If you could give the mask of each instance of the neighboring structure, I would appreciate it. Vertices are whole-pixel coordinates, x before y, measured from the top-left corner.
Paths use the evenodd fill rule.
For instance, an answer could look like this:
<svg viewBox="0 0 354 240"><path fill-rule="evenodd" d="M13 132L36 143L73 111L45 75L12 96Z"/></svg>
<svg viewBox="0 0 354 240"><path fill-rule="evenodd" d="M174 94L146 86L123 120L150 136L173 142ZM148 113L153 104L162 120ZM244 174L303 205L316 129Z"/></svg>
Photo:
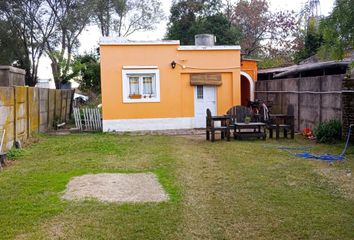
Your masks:
<svg viewBox="0 0 354 240"><path fill-rule="evenodd" d="M268 80L290 78L312 77L319 76L336 75L345 74L347 70L350 63L354 61L354 51L350 51L347 55L343 60L335 61L336 60L328 61L323 61L319 59L316 55L309 58L301 62L297 65L291 65L293 66L275 68L263 69L258 70L258 80Z"/></svg>
<svg viewBox="0 0 354 240"><path fill-rule="evenodd" d="M50 85L51 79L38 79L37 81L37 85L36 83L35 87L42 88L51 88L51 83Z"/></svg>
<svg viewBox="0 0 354 240"><path fill-rule="evenodd" d="M24 86L25 84L25 79L24 77L26 72L25 71L25 70L9 66L0 65L0 87L15 86Z"/></svg>
<svg viewBox="0 0 354 240"><path fill-rule="evenodd" d="M103 131L128 131L151 130L178 129L200 128L205 126L206 108L211 109L213 115L223 115L232 105L239 105L247 99L253 100L254 95L253 91L257 74L256 60L246 60L241 68L240 46L213 46L213 42L206 36L198 36L198 41L205 43L209 41L209 46L202 45L190 46L180 46L179 41L134 42L121 38L101 38L100 44L101 64L101 78L103 113Z"/></svg>

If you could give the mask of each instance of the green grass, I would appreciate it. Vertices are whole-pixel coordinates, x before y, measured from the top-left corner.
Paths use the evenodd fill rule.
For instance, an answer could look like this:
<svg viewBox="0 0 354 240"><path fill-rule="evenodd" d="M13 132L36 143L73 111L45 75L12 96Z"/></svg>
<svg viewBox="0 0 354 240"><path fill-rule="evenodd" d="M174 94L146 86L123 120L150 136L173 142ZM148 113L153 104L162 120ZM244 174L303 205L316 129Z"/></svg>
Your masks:
<svg viewBox="0 0 354 240"><path fill-rule="evenodd" d="M320 173L320 169L330 169L333 173L345 169L354 169L354 146L349 147L347 161L330 166L318 161L303 160L264 144L274 144L298 146L309 145L314 147L310 152L319 153L341 153L342 144L330 145L315 144L302 139L277 141L273 140L257 141L206 142L202 139L166 136L138 136L103 134L80 134L64 136L39 135L39 142L28 147L23 151L12 154L16 160L0 174L0 239L354 239L354 194L348 186L354 186L353 177L331 178ZM136 204L121 204L103 203L91 200L80 202L63 201L60 197L70 179L75 176L102 172L155 172L172 200L162 203Z"/></svg>

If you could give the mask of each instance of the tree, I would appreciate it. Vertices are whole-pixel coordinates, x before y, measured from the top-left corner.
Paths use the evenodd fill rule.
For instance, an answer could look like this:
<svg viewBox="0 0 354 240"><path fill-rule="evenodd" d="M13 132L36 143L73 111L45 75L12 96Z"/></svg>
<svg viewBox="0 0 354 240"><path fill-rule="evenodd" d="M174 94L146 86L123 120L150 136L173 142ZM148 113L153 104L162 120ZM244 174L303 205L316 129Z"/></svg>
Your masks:
<svg viewBox="0 0 354 240"><path fill-rule="evenodd" d="M160 21L164 19L164 15L161 6L161 0L98 0L96 3L95 19L100 28L102 36L109 36L112 30L114 32L119 36L126 37L137 31L144 31L153 30Z"/></svg>
<svg viewBox="0 0 354 240"><path fill-rule="evenodd" d="M354 48L354 0L336 0L334 9L331 14L320 22L320 31L323 35L323 44L320 49L320 55L323 57L328 57L338 59L343 59L345 52L345 50Z"/></svg>
<svg viewBox="0 0 354 240"><path fill-rule="evenodd" d="M174 1L170 10L171 13L168 25L166 36L167 39L176 39L180 40L182 44L189 45L194 45L194 35L204 33L214 34L217 40L215 44L237 44L239 37L239 32L237 28L231 25L231 22L222 13L222 2L218 0L182 0L178 1Z"/></svg>
<svg viewBox="0 0 354 240"><path fill-rule="evenodd" d="M112 8L113 4L112 5L112 0L100 0L102 1L97 1L95 7L96 12L95 10L94 18L100 29L102 36L109 36L112 28L112 19L111 15L113 14Z"/></svg>
<svg viewBox="0 0 354 240"><path fill-rule="evenodd" d="M302 45L299 50L295 53L295 62L299 62L316 54L321 46L323 42L323 38L321 33L319 33L317 26L317 20L314 18L309 18L309 21L307 25L305 34L302 35L304 35L300 41L304 42L303 43L303 47Z"/></svg>
<svg viewBox="0 0 354 240"><path fill-rule="evenodd" d="M3 20L0 20L0 64L3 65L13 65L19 67L23 67L22 64L25 58L25 50L22 48L24 47L22 43L21 39L13 30L8 22Z"/></svg>
<svg viewBox="0 0 354 240"><path fill-rule="evenodd" d="M297 31L296 24L295 13L286 11L274 12L270 11L268 2L265 0L240 0L236 5L229 7L226 13L233 25L241 30L241 45L243 53L247 56L267 55L270 56L285 50L293 49L293 34Z"/></svg>
<svg viewBox="0 0 354 240"><path fill-rule="evenodd" d="M100 86L101 86L100 81L100 65L98 55L93 53L85 53L87 54L77 56L75 61L76 61L79 72L79 77L78 81L80 84L80 89L84 91L91 91L95 93L95 94L99 94L101 89Z"/></svg>
<svg viewBox="0 0 354 240"><path fill-rule="evenodd" d="M195 24L195 33L198 34L203 33L208 34L212 34L216 36L216 45L234 45L238 44L241 37L241 34L239 29L231 24L226 17L221 13L219 13L214 15L203 17L198 18Z"/></svg>
<svg viewBox="0 0 354 240"><path fill-rule="evenodd" d="M46 41L46 51L52 62L51 66L56 88L60 88L62 84L66 83L78 73L71 71L73 58L73 54L75 50L79 45L78 37L89 23L93 13L95 0L46 0L51 10L55 17L56 27L56 34Z"/></svg>
<svg viewBox="0 0 354 240"><path fill-rule="evenodd" d="M43 0L16 0L10 1L2 0L0 3L0 18L7 23L11 31L11 34L19 36L22 43L22 49L25 56L20 60L20 64L26 71L26 84L32 86L36 85L37 77L39 60L43 54L46 41L48 40L53 33L55 24L53 15L48 9L48 7Z"/></svg>

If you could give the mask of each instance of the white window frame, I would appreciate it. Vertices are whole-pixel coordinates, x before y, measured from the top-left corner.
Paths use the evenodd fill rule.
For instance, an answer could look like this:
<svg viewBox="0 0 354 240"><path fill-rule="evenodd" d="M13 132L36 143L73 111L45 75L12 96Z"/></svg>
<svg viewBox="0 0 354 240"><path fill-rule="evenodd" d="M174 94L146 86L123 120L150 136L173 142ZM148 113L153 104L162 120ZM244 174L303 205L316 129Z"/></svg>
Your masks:
<svg viewBox="0 0 354 240"><path fill-rule="evenodd" d="M123 89L122 93L123 97L123 103L132 103L153 102L160 102L160 76L159 69L144 69L144 66L141 66L140 69L130 69L129 67L125 67L122 71L122 79ZM156 87L156 95L155 97L147 98L133 99L129 98L130 91L129 86L129 75L154 75ZM142 88L138 90L143 92ZM139 80L139 85L143 84L142 83L141 84Z"/></svg>

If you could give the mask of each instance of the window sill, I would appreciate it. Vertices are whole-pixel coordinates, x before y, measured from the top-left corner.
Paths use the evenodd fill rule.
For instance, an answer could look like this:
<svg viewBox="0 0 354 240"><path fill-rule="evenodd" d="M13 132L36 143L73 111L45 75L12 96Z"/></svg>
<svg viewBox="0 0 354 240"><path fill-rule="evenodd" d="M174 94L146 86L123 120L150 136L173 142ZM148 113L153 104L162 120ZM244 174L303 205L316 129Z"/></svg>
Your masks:
<svg viewBox="0 0 354 240"><path fill-rule="evenodd" d="M126 98L128 99L124 99L123 102L124 103L156 103L160 102L160 99L158 98L144 98L136 99L132 99Z"/></svg>

